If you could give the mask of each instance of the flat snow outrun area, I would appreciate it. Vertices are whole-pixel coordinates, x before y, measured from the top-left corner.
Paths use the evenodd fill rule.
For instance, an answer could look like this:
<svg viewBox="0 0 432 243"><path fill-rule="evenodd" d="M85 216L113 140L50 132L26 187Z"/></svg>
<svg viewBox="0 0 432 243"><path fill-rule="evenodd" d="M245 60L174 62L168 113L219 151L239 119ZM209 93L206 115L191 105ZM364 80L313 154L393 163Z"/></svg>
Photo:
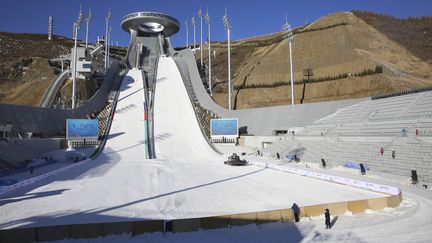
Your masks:
<svg viewBox="0 0 432 243"><path fill-rule="evenodd" d="M97 159L45 180L33 186L21 189L0 199L0 229L6 228L124 221L152 219L168 219L189 218L289 208L295 203L300 206L381 197L386 195L377 193L255 166L234 167L228 166L223 163L226 158L212 150L202 135L186 90L176 65L172 59L162 57L159 62L155 97L154 126L157 159L145 160L145 137L143 108L144 92L141 71L131 69L122 82L121 91L109 137L104 151Z"/></svg>

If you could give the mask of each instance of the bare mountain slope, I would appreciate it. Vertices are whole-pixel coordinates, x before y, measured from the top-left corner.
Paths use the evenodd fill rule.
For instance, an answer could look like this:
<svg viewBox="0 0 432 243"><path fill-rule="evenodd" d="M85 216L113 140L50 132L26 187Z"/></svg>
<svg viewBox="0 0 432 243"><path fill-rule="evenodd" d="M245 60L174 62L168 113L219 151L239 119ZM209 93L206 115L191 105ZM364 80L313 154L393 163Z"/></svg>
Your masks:
<svg viewBox="0 0 432 243"><path fill-rule="evenodd" d="M312 102L362 97L432 85L432 65L414 55L404 47L388 38L350 12L341 12L325 16L310 24L294 31L293 53L294 79L298 81L295 86L296 102L298 104L302 96L303 85L301 81L304 77L303 70L307 68L312 68L314 74L313 79L320 82L307 83L304 102ZM242 40L233 43L233 85L238 88L234 90L234 102L237 109L290 103L289 68L289 55L287 42L281 38L281 34L274 34L265 37ZM223 84L226 79L226 48L224 44L216 44L215 75L215 79ZM219 104L227 107L226 83L224 88L216 87L214 98ZM383 72L374 72L382 68Z"/></svg>
<svg viewBox="0 0 432 243"><path fill-rule="evenodd" d="M385 35L392 40L403 46L415 55L432 64L432 33L431 29L432 25L432 16L412 17L405 19L400 19L387 15L378 14L364 11L352 11L355 15Z"/></svg>
<svg viewBox="0 0 432 243"><path fill-rule="evenodd" d="M64 54L69 54L73 44L73 40L65 37L55 36L49 41L46 34L10 33L0 32L0 103L34 106L39 106L41 100L46 90L59 72L59 64L54 64L50 64L49 60ZM78 79L77 84L77 96L78 100L84 101L90 98L97 90L99 85L96 80L84 80ZM71 81L67 80L63 85L57 98L59 98L66 103L66 107L70 107L71 103ZM111 47L111 57L121 59L125 56L126 49L122 47ZM101 58L97 56L95 66L102 62ZM57 70L53 67L57 65Z"/></svg>
<svg viewBox="0 0 432 243"><path fill-rule="evenodd" d="M52 69L48 64L49 58L32 57L30 65L23 67L22 74L19 74L19 79L5 81L0 83L0 102L3 103L23 105L36 106L39 104L46 90L49 86L55 76Z"/></svg>
<svg viewBox="0 0 432 243"><path fill-rule="evenodd" d="M52 41L47 40L47 35L39 34L21 34L0 32L0 103L4 103L35 106L38 106L40 101L46 90L56 74L53 68L49 64L49 59L68 53L72 45L72 41L55 35Z"/></svg>

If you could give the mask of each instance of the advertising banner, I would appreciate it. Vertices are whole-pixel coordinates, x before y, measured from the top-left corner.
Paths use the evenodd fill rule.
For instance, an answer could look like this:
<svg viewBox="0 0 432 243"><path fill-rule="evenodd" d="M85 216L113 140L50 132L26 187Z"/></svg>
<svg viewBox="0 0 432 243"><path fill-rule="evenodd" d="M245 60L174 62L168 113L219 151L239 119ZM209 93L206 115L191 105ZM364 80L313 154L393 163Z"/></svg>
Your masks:
<svg viewBox="0 0 432 243"><path fill-rule="evenodd" d="M212 138L216 138L227 137L227 138L232 137L238 137L238 119L211 119L210 121L211 135Z"/></svg>
<svg viewBox="0 0 432 243"><path fill-rule="evenodd" d="M81 140L85 139L92 140L97 140L98 138L98 120L96 119L67 119L66 126L66 138L69 140Z"/></svg>
<svg viewBox="0 0 432 243"><path fill-rule="evenodd" d="M400 195L400 189L396 187L388 186L380 184L367 182L354 179L319 173L298 169L276 164L261 162L253 161L249 161L249 163L259 166L287 172L304 176L319 179L341 184L354 187L373 191L387 194L392 195Z"/></svg>

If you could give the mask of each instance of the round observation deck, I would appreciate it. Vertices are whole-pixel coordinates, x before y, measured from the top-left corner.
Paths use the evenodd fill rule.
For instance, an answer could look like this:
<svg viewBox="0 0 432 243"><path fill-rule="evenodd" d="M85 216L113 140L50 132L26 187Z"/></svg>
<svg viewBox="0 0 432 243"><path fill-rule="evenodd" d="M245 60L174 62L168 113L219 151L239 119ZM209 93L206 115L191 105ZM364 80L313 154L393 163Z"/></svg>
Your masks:
<svg viewBox="0 0 432 243"><path fill-rule="evenodd" d="M155 12L136 12L127 15L122 19L121 26L126 32L130 32L131 29L139 32L150 33L159 33L163 32L164 35L168 37L178 32L179 30L179 24L178 20L170 16L161 13Z"/></svg>

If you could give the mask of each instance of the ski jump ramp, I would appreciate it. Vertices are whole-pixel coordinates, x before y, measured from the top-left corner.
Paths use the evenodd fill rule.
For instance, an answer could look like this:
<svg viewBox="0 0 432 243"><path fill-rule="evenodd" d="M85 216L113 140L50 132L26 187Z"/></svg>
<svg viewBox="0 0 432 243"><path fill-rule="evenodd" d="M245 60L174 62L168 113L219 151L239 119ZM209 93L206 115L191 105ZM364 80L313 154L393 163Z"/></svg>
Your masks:
<svg viewBox="0 0 432 243"><path fill-rule="evenodd" d="M209 160L214 162L222 160L221 155L215 152L209 145L203 135L200 128L192 105L185 87L181 76L173 59L168 57L163 57L159 59L158 70L158 74L155 95L154 115L155 143L157 158L166 160L170 159L188 161L205 161Z"/></svg>
<svg viewBox="0 0 432 243"><path fill-rule="evenodd" d="M123 80L109 136L104 151L94 160L52 177L38 184L19 190L0 199L0 229L37 227L59 225L89 224L146 220L166 220L195 218L283 209L289 208L295 203L301 207L329 203L387 197L387 195L270 169L254 166L232 167L224 164L225 157L213 150L202 135L190 100L179 71L173 59L169 57L159 57L154 108L154 127L156 159L147 159L144 123L144 96L141 70L130 70Z"/></svg>

